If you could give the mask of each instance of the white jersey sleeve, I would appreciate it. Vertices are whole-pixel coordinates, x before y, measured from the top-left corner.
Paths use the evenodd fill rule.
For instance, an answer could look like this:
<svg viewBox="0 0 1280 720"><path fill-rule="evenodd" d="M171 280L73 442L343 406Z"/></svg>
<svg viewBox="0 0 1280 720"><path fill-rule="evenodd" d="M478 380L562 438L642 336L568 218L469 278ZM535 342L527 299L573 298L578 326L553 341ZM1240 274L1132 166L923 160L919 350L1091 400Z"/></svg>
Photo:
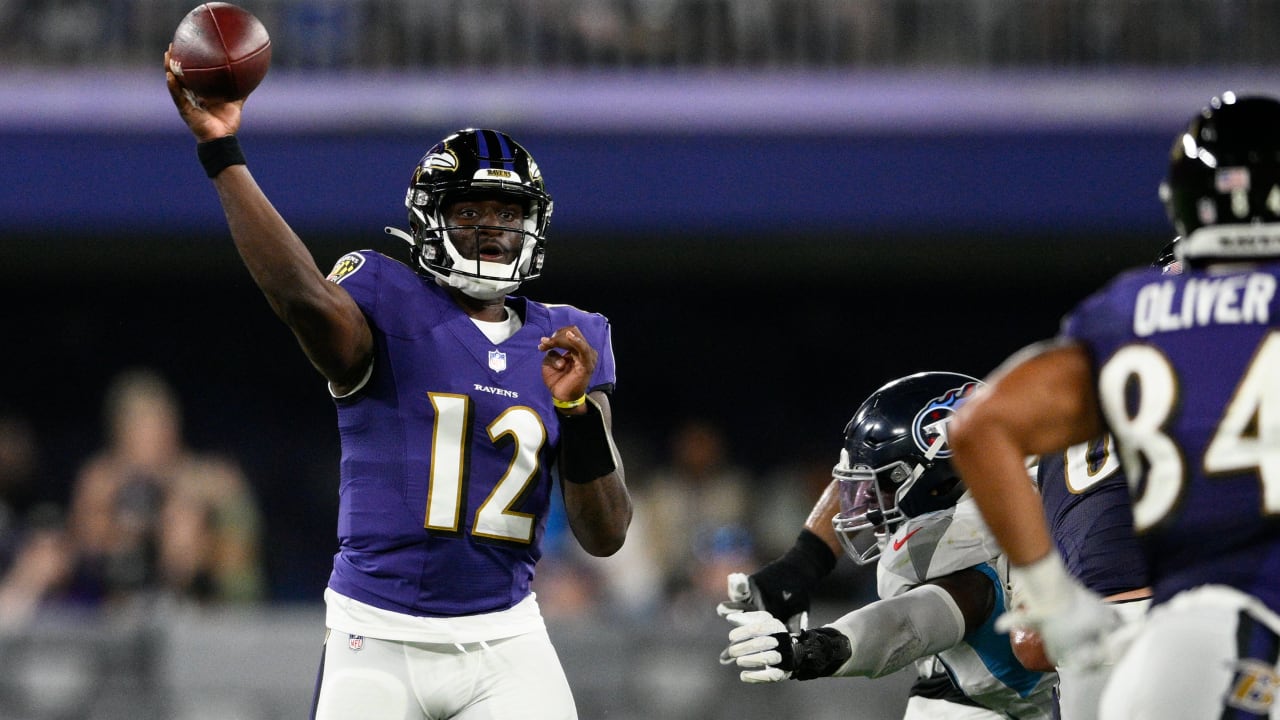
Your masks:
<svg viewBox="0 0 1280 720"><path fill-rule="evenodd" d="M978 628L968 628L960 642L936 655L961 691L969 698L992 710L1028 720L1047 720L1052 717L1052 691L1057 674L1028 671L1013 656L1008 636L994 631L994 620L1010 607L1008 563L970 496L966 493L955 507L909 519L888 536L877 569L878 590L881 598L895 597L923 583L966 569L976 569L990 579L995 593L995 609Z"/></svg>
<svg viewBox="0 0 1280 720"><path fill-rule="evenodd" d="M954 507L910 518L887 537L877 569L878 593L881 598L894 597L921 583L965 569L988 563L994 564L1003 555L970 496L967 492Z"/></svg>

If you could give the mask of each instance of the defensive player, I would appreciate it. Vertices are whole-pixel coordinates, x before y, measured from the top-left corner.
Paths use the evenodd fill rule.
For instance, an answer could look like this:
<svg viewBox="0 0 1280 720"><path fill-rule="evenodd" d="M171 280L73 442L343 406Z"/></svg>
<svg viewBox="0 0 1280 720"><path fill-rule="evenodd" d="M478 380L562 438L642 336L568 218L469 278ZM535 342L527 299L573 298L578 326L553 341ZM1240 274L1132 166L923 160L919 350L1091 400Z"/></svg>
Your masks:
<svg viewBox="0 0 1280 720"><path fill-rule="evenodd" d="M508 295L542 270L545 232L553 204L530 153L501 131L471 129L452 134L430 149L415 168L406 198L411 232L388 231L410 242L412 267L372 250L342 256L327 279L249 174L236 139L243 102L200 104L183 91L170 71L167 79L173 101L198 142L199 156L218 193L236 246L255 281L325 380L336 404L342 447L338 550L325 596L329 632L312 718L402 720L453 718L575 718L574 701L530 588L552 490L552 466L557 463L571 531L589 554L606 557L622 547L632 508L611 434L610 392L616 379L609 324L603 316Z"/></svg>
<svg viewBox="0 0 1280 720"><path fill-rule="evenodd" d="M1114 671L1103 695L1100 717L1106 720L1280 717L1274 698L1280 679L1276 664L1280 643L1280 522L1280 480L1273 460L1280 447L1280 333L1276 333L1280 243L1280 103L1265 97L1238 97L1228 92L1212 101L1175 140L1162 196L1181 239L1175 248L1184 272L1164 275L1143 269L1127 272L1078 306L1066 319L1059 340L1015 356L994 373L991 385L961 410L951 428L956 463L1023 582L1022 607L1001 624L1038 628L1052 657L1083 662L1101 662L1111 650L1115 613L1069 575L1052 543L1037 496L1018 480L1023 456L1056 451L1109 430L1114 436L1132 490L1134 525L1146 546L1154 605L1137 638Z"/></svg>
<svg viewBox="0 0 1280 720"><path fill-rule="evenodd" d="M972 377L947 372L925 372L898 379L878 389L860 406L845 430L845 444L834 472L841 509L834 517L834 533L856 563L876 562L880 599L819 628L790 630L773 614L730 601L719 608L733 625L724 659L739 665L744 682L766 682L834 676L884 676L915 662L920 677L908 702L906 718L1050 718L1056 675L1025 670L1014 657L1006 637L995 632L993 620L1010 606L1006 564L949 461L947 426L953 413L979 385ZM816 542L826 531L810 528Z"/></svg>

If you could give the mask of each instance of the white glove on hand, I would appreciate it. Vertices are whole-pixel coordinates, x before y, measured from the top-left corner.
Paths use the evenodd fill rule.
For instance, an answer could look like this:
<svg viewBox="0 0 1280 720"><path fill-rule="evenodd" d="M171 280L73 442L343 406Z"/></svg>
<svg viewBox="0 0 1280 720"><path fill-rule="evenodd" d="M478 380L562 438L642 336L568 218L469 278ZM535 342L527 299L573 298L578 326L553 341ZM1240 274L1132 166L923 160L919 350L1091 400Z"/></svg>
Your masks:
<svg viewBox="0 0 1280 720"><path fill-rule="evenodd" d="M766 611L733 612L724 617L735 626L729 633L729 645L721 655L722 663L731 662L744 669L740 674L740 679L747 683L768 683L784 681L791 677L791 672L777 666L783 662L783 655L779 648L779 634L791 641L788 630L782 622Z"/></svg>
<svg viewBox="0 0 1280 720"><path fill-rule="evenodd" d="M1108 639L1124 623L1115 609L1103 602L1100 596L1086 588L1068 573L1056 551L1030 565L1011 568L1011 579L1015 586L1014 595L1016 607L1000 616L994 626L998 632L1007 632L1015 628L1030 629L1040 634L1048 655L1057 665L1083 669L1093 669L1115 662Z"/></svg>
<svg viewBox="0 0 1280 720"><path fill-rule="evenodd" d="M744 573L732 573L727 576L727 590L728 600L717 605L717 614L723 618L727 618L731 614L755 610L754 604L748 575Z"/></svg>
<svg viewBox="0 0 1280 720"><path fill-rule="evenodd" d="M726 619L731 615L746 612L753 609L751 599L748 576L743 573L731 573L727 579L729 601L718 603L717 614L721 617ZM734 658L730 657L728 647L719 654L719 661L721 665L735 664Z"/></svg>
<svg viewBox="0 0 1280 720"><path fill-rule="evenodd" d="M717 612L720 617L726 617L731 614L756 610L767 610L763 599L757 596L751 576L744 573L732 573L727 576L727 590L728 600L717 605ZM808 628L808 611L804 610L790 616L787 620L787 627L792 632L798 632ZM786 595L790 597L789 591Z"/></svg>

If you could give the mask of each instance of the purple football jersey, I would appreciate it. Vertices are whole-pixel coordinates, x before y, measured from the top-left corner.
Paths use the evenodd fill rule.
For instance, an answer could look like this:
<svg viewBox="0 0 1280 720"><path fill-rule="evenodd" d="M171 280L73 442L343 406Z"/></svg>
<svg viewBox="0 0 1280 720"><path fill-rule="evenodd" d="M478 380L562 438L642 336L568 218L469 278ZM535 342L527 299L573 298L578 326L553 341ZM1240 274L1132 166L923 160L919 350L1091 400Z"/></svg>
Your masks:
<svg viewBox="0 0 1280 720"><path fill-rule="evenodd" d="M1194 269L1172 277L1150 269L1128 271L1077 307L1064 323L1063 334L1084 344L1092 355L1099 402L1118 447L1130 485L1135 528L1146 544L1156 604L1178 592L1205 583L1227 584L1258 597L1275 611L1280 611L1280 485L1280 332L1275 331L1280 314L1276 290L1280 264L1228 272Z"/></svg>
<svg viewBox="0 0 1280 720"><path fill-rule="evenodd" d="M508 609L528 595L545 527L560 430L549 390L542 381L539 341L561 327L575 324L600 356L589 389L610 392L616 379L608 319L564 305L546 305L512 296L505 302L524 319L519 332L495 346L441 287L399 262L369 250L340 258L329 278L349 291L367 317L375 337L372 375L359 393L336 401L342 452L337 552L329 586L339 593L379 608L418 616L449 617Z"/></svg>
<svg viewBox="0 0 1280 720"><path fill-rule="evenodd" d="M1146 558L1134 533L1127 481L1120 467L1109 435L1092 442L1074 446L1066 451L1042 457L1037 467L1037 480L1052 536L1067 569L1090 589L1104 596L1147 586Z"/></svg>

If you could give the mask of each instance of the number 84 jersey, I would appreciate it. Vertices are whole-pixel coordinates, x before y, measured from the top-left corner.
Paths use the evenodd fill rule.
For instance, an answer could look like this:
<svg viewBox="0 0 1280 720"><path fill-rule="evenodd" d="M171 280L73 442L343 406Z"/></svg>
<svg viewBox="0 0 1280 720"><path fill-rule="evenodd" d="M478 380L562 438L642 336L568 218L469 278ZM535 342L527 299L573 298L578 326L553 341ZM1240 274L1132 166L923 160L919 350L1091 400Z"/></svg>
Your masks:
<svg viewBox="0 0 1280 720"><path fill-rule="evenodd" d="M1258 597L1273 610L1280 611L1280 584L1273 582L1280 570L1280 334L1277 330L1280 265L1270 264L1223 273L1197 269L1171 276L1146 268L1125 273L1079 305L1064 321L1062 335L1083 345L1092 356L1100 406L1117 444L1133 498L1134 528L1146 546L1156 605L1183 590L1207 583L1225 584Z"/></svg>

